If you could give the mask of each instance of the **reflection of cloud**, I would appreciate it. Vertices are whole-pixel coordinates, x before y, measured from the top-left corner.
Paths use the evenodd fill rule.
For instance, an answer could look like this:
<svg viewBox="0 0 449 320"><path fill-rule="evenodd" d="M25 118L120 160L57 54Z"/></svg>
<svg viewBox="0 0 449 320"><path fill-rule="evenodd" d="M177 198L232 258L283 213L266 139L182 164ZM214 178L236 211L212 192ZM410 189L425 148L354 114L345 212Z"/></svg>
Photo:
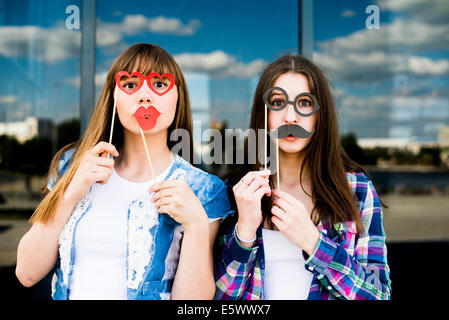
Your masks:
<svg viewBox="0 0 449 320"><path fill-rule="evenodd" d="M124 36L133 35L149 32L160 34L164 34L180 36L189 36L195 34L201 26L201 22L196 19L191 19L187 24L183 24L181 20L162 16L151 18L146 17L140 14L135 15L126 15L122 21L118 23L105 22L97 18L97 44L100 46L120 46Z"/></svg>
<svg viewBox="0 0 449 320"><path fill-rule="evenodd" d="M371 30L365 29L354 32L346 36L339 37L318 43L319 51L314 54L315 61L333 76L340 80L353 81L366 81L381 80L394 74L401 73L415 75L430 75L441 76L449 74L449 59L433 59L421 56L414 56L409 52L425 52L449 49L449 24L439 25L431 25L418 21L399 18L384 26L379 30Z"/></svg>
<svg viewBox="0 0 449 320"><path fill-rule="evenodd" d="M95 76L95 86L100 88L104 86L107 76L108 72L107 70L105 71L101 71L96 73ZM65 81L68 84L77 88L80 88L80 76L78 75L79 76L68 78L66 78Z"/></svg>
<svg viewBox="0 0 449 320"><path fill-rule="evenodd" d="M18 99L17 100L17 96L13 95L3 95L5 96L0 96L0 104L9 104L16 103Z"/></svg>
<svg viewBox="0 0 449 320"><path fill-rule="evenodd" d="M404 97L402 96L397 96L392 98L391 105L392 103L392 111L391 116L392 120L401 121L411 121L413 120L422 121L426 119L433 119L438 120L449 119L449 103L446 98L433 97L411 96Z"/></svg>
<svg viewBox="0 0 449 320"><path fill-rule="evenodd" d="M74 31L68 31L61 24L51 28L45 28L37 26L6 26L0 27L0 54L7 57L33 57L39 61L45 61L51 63L61 60L79 56L81 33Z"/></svg>
<svg viewBox="0 0 449 320"><path fill-rule="evenodd" d="M443 76L449 74L449 60L445 59L433 60L426 57L411 56L400 54L390 54L379 51L368 53L354 53L350 52L346 54L333 55L333 54L317 52L314 53L314 61L338 80L349 81L366 81L371 82L377 80L382 80L395 74L399 73L417 75L426 75Z"/></svg>
<svg viewBox="0 0 449 320"><path fill-rule="evenodd" d="M409 66L411 73L420 74L444 75L449 73L449 60L445 59L437 60L432 60L428 58L411 56L409 59Z"/></svg>
<svg viewBox="0 0 449 320"><path fill-rule="evenodd" d="M430 24L447 24L447 20L449 15L449 5L447 0L435 0L431 1L425 0L397 0L393 1L389 0L378 0L378 4L381 10L389 10L395 12L402 13L406 13L413 17L414 19L418 19L426 22Z"/></svg>
<svg viewBox="0 0 449 320"><path fill-rule="evenodd" d="M383 136L398 137L408 137L415 136L422 140L435 139L441 126L440 124L449 121L449 103L446 99L439 97L408 96L384 95L365 97L344 94L338 104L338 118L343 132L355 131L359 137L379 137ZM437 121L439 125L434 125Z"/></svg>
<svg viewBox="0 0 449 320"><path fill-rule="evenodd" d="M216 77L226 77L249 78L259 73L262 69L265 62L261 59L254 60L246 64L238 61L235 57L228 54L220 50L209 53L185 53L174 56L175 59L183 71L190 72L204 72Z"/></svg>
<svg viewBox="0 0 449 320"><path fill-rule="evenodd" d="M363 29L352 33L346 36L337 37L328 41L318 43L318 47L323 51L336 53L340 51L346 51L364 53L371 52L374 50L386 50L403 52L405 51L416 50L428 52L431 51L449 49L449 24L433 25L416 20L410 20L401 18L397 18L390 24L383 24L381 29L375 30Z"/></svg>
<svg viewBox="0 0 449 320"><path fill-rule="evenodd" d="M428 96L429 97L417 96L397 96L381 95L366 97L362 97L345 94L341 99L340 108L339 112L342 117L347 116L362 118L366 117L385 118L389 118L396 121L422 120L431 118L436 119L449 119L449 102L444 98Z"/></svg>
<svg viewBox="0 0 449 320"><path fill-rule="evenodd" d="M59 21L56 26L47 28L36 26L0 26L0 55L16 58L25 57L31 57L39 61L43 61L53 63L70 58L79 57L80 53L81 36L81 32L66 29L63 21ZM115 23L109 23L98 20L96 38L97 46L105 50L116 52L125 48L123 37L129 35L134 35L147 32L180 36L194 35L201 26L201 22L195 19L190 20L187 24L183 24L179 19L160 16L153 18L148 18L142 15L126 15L121 22Z"/></svg>
<svg viewBox="0 0 449 320"><path fill-rule="evenodd" d="M341 14L341 17L346 18L352 17L356 15L356 12L354 10L346 9L348 10L344 10Z"/></svg>
<svg viewBox="0 0 449 320"><path fill-rule="evenodd" d="M363 119L366 121L374 121L382 119L388 119L391 105L390 97L384 96L361 97L350 95L344 95L340 101L338 115L343 119L347 118L351 118L351 120L358 119Z"/></svg>
<svg viewBox="0 0 449 320"><path fill-rule="evenodd" d="M9 112L8 117L8 121L21 121L27 117L32 115L33 108L30 102L26 101L27 102L23 102L20 104L20 108L14 108Z"/></svg>
<svg viewBox="0 0 449 320"><path fill-rule="evenodd" d="M182 21L176 18L170 18L162 16L152 18L148 18L140 14L135 15L129 15L125 16L124 20L120 23L120 27L123 28L123 32L130 35L148 31L160 34L169 34L181 36L187 36L195 34L197 30L201 27L201 22L196 19L191 19L187 24L183 24Z"/></svg>

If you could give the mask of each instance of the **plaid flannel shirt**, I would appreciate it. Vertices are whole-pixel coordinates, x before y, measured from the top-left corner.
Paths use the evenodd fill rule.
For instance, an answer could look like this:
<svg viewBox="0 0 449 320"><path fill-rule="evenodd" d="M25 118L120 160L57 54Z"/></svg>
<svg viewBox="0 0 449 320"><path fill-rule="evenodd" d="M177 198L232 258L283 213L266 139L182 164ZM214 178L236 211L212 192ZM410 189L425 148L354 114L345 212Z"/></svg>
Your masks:
<svg viewBox="0 0 449 320"><path fill-rule="evenodd" d="M355 222L351 221L335 224L333 228L320 222L318 226L320 237L314 252L309 257L304 251L305 268L313 273L313 278L309 292L308 300L332 300L336 298L353 300L376 299L388 300L391 296L390 270L387 261L387 252L381 205L375 189L370 179L364 173L353 173L347 172L346 176L351 187L358 200L358 206L364 230L361 234L357 235ZM247 300L264 299L264 254L262 232L262 226L258 227L256 240L252 248L244 248L234 236L235 216L230 216L222 223L215 249L215 268L216 290L215 299L242 299Z"/></svg>

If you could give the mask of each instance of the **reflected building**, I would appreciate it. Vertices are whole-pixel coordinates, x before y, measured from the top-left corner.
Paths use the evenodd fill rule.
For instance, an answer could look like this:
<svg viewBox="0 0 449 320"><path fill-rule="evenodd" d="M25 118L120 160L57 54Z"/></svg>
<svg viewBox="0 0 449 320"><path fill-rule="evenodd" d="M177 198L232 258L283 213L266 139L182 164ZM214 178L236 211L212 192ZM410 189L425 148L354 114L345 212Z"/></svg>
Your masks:
<svg viewBox="0 0 449 320"><path fill-rule="evenodd" d="M21 143L34 138L37 137L52 139L54 132L54 124L52 120L48 119L38 119L35 117L27 117L24 121L8 122L0 122L0 135L6 135L14 137Z"/></svg>

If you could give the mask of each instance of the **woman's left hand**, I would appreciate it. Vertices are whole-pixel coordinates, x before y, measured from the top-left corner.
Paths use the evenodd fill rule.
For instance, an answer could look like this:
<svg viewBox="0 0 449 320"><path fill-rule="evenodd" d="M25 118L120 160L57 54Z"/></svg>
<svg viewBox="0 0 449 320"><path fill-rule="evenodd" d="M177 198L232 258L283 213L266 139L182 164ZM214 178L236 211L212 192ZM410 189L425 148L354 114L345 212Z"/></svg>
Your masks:
<svg viewBox="0 0 449 320"><path fill-rule="evenodd" d="M319 239L320 233L312 221L310 216L306 208L302 202L286 192L276 190L272 190L272 196L274 196L273 205L271 212L273 212L272 221L277 228L293 243L299 247L309 255L313 254Z"/></svg>
<svg viewBox="0 0 449 320"><path fill-rule="evenodd" d="M184 229L189 229L193 227L204 225L207 227L208 224L207 215L201 203L194 193L184 180L168 180L157 183L150 187L149 191L154 193L152 199L153 202L158 211L170 215L174 220L183 225Z"/></svg>

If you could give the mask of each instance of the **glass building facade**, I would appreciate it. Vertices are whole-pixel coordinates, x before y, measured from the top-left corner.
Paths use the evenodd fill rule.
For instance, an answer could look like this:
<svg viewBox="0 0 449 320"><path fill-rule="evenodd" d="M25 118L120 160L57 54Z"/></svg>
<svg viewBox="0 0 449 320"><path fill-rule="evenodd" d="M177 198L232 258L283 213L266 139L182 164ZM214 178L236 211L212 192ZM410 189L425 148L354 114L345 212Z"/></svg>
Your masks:
<svg viewBox="0 0 449 320"><path fill-rule="evenodd" d="M198 152L207 141L202 135L207 128L248 129L253 96L260 72L269 63L286 53L301 53L316 62L329 79L336 105L340 132L346 150L353 159L368 167L380 194L392 195L390 211L386 212L386 234L397 234L391 240L430 239L449 240L449 217L443 209L449 205L446 199L449 192L449 26L449 2L445 0L375 0L371 1L333 0L244 0L179 0L175 2L124 0L0 0L0 188L0 217L29 217L40 200L44 179L54 153L63 146L78 139L83 132L114 59L130 45L141 42L158 44L173 56L183 71L190 95L194 125L194 142ZM403 204L415 201L407 196L414 193L436 196L424 209L431 215L423 223L416 208L405 213ZM400 232L402 221L409 221L412 226L422 225L421 234L412 230ZM385 169L396 165L414 165L413 171ZM419 199L417 206L428 202Z"/></svg>

